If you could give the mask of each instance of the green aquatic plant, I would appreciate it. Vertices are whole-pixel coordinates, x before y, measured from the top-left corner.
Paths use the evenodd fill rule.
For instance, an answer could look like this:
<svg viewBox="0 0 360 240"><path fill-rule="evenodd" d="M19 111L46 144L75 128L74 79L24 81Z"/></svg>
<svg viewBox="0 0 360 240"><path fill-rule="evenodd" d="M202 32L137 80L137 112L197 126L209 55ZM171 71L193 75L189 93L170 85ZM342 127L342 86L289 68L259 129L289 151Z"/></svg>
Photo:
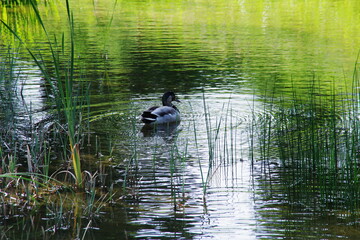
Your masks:
<svg viewBox="0 0 360 240"><path fill-rule="evenodd" d="M59 122L66 131L68 144L70 148L70 152L72 164L76 178L76 183L78 187L82 188L83 184L81 166L80 160L79 143L81 135L81 111L88 97L83 98L78 96L82 95L88 95L86 88L81 88L81 84L75 85L75 77L74 73L75 67L74 25L73 16L71 12L68 0L66 0L66 7L70 33L69 40L70 44L68 54L65 50L65 38L63 34L60 46L56 37L53 42L50 37L39 13L35 3L31 0L30 2L35 13L36 17L46 36L52 59L52 67L46 66L41 54L37 55L21 38L20 35L2 20L1 21L4 26L21 42L34 61L37 66L41 71L46 81L50 88L50 95L54 95ZM80 87L80 90L75 89Z"/></svg>
<svg viewBox="0 0 360 240"><path fill-rule="evenodd" d="M9 236L7 232L12 234L14 229L18 227L26 231L34 238L33 234L40 234L42 230L36 228L39 226L37 222L39 218L36 216L46 216L41 218L41 226L45 228L47 235L52 235L61 230L77 229L76 236L71 238L76 238L81 235L85 236L87 228L91 227L91 222L97 219L101 215L100 210L114 200L115 193L111 192L104 193L100 190L96 188L95 184L98 180L98 174L91 175L89 172L85 172L86 191L82 192L73 191L73 187L68 182L57 180L60 175L73 174L69 171L62 171L50 176L42 175L44 174L16 172L0 174L1 191L0 200L0 215L13 217L13 215L23 216L25 217L14 225L10 222L2 227L2 237ZM83 231L85 223L86 225L85 231Z"/></svg>
<svg viewBox="0 0 360 240"><path fill-rule="evenodd" d="M238 129L240 124L237 119L235 121L231 106L231 95L226 105L224 104L218 115L215 118L207 105L205 93L204 91L202 97L202 102L204 113L204 117L207 147L208 152L206 162L199 153L198 126L197 128L198 122L193 118L193 126L195 148L197 152L198 163L202 182L202 186L204 197L205 198L209 184L212 179L222 166L235 164L239 157L238 152L237 140L238 136Z"/></svg>
<svg viewBox="0 0 360 240"><path fill-rule="evenodd" d="M329 204L333 207L350 209L354 214L359 209L360 203L358 196L360 195L359 160L360 133L358 129L360 125L358 107L360 98L357 94L352 94L335 95L335 89L329 92L320 94L322 87L314 80L309 87L309 98L305 100L297 98L294 87L293 99L277 98L270 94L261 113L254 113L254 117L250 123L249 129L252 143L251 148L253 157L252 162L253 169L260 169L262 179L271 189L274 185L274 179L280 180L287 191L287 201L304 201L303 204L318 204L324 206ZM354 89L358 89L358 81L354 81ZM316 200L310 203L309 199Z"/></svg>

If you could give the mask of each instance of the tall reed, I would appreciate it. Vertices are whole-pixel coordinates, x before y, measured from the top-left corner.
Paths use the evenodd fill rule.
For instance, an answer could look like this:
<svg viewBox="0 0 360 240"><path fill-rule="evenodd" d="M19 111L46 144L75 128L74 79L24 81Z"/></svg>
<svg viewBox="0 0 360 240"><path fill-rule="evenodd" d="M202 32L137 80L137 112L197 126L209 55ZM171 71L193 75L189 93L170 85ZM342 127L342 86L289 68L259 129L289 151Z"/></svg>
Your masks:
<svg viewBox="0 0 360 240"><path fill-rule="evenodd" d="M57 112L59 122L66 130L68 142L70 149L70 153L76 179L76 183L79 188L83 186L82 174L80 160L79 144L81 133L81 109L85 103L83 99L78 96L81 94L87 94L86 90L82 89L75 89L81 84L75 85L75 78L74 74L75 68L75 51L74 22L68 0L66 0L66 7L70 34L69 39L69 52L64 51L66 48L64 36L63 34L60 46L56 38L52 41L45 26L35 3L33 0L29 0L39 23L46 36L52 60L53 67L46 66L41 54L37 56L35 53L21 38L18 33L3 21L1 20L2 24L21 42L36 64L41 71L50 89L50 95L54 96Z"/></svg>

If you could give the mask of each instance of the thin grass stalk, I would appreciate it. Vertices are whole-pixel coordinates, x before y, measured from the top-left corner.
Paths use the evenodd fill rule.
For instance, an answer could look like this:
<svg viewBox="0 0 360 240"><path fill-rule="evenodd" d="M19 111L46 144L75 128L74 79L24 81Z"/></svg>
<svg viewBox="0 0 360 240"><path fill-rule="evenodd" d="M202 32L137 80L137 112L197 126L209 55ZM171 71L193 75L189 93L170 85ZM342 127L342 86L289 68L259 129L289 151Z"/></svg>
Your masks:
<svg viewBox="0 0 360 240"><path fill-rule="evenodd" d="M194 134L195 148L197 152L198 163L199 165L200 172L202 185L203 193L203 199L205 199L205 195L207 190L207 185L206 180L205 180L202 166L201 161L199 150L197 135L197 133L196 122L194 118L193 120L193 130Z"/></svg>
<svg viewBox="0 0 360 240"><path fill-rule="evenodd" d="M205 98L205 94L203 90L203 102L204 112L205 122L207 137L208 142L208 146L209 150L208 149L209 157L209 165L213 164L212 163L213 155L213 148L211 140L212 139L211 134L211 126L210 117L208 112L206 103Z"/></svg>
<svg viewBox="0 0 360 240"><path fill-rule="evenodd" d="M255 153L255 124L256 120L255 113L255 93L252 94L253 98L252 101L252 105L251 109L252 109L251 113L251 118L250 122L249 131L248 131L250 136L249 137L250 141L249 145L250 149L249 153L250 153L251 166L251 170L254 170L255 156L254 151Z"/></svg>
<svg viewBox="0 0 360 240"><path fill-rule="evenodd" d="M206 175L206 178L204 178L202 168L200 167L202 177L203 185L203 192L205 193L207 189L208 182L211 170L212 169L214 156L213 157L214 152L214 148L213 144L211 140L212 139L211 124L210 113L208 112L206 103L205 98L205 94L203 90L203 99L204 113L206 129L208 146L208 152L209 156L208 163L208 171ZM200 165L201 167L201 163L199 163Z"/></svg>
<svg viewBox="0 0 360 240"><path fill-rule="evenodd" d="M176 155L175 157L176 145L174 144L171 146L169 163L170 165L170 182L171 194L173 202L174 209L176 209L177 203L176 205L177 200L176 187L176 183L175 185L174 180L176 169Z"/></svg>
<svg viewBox="0 0 360 240"><path fill-rule="evenodd" d="M50 146L48 150L47 151L47 146L45 141L44 143L44 147L43 145L44 151L44 160L43 169L43 173L46 177L46 183L49 179L49 169L51 157L50 155L51 153L51 148Z"/></svg>
<svg viewBox="0 0 360 240"><path fill-rule="evenodd" d="M68 76L66 77L65 96L66 97L62 98L65 102L64 107L65 105L65 114L68 124L68 129L69 141L71 152L71 157L73 165L76 178L77 185L82 188L82 175L80 161L80 157L79 146L76 139L77 136L75 130L75 126L77 125L76 120L76 105L77 99L73 95L73 90L74 68L74 26L73 17L70 11L69 1L66 0L66 4L69 24L70 28L70 48L71 46L70 55L70 66L68 69Z"/></svg>
<svg viewBox="0 0 360 240"><path fill-rule="evenodd" d="M181 157L181 161L182 169L185 169L186 165L186 159L188 152L188 141L186 141L185 145L185 149ZM182 198L184 201L185 197L185 171L183 171L182 174Z"/></svg>
<svg viewBox="0 0 360 240"><path fill-rule="evenodd" d="M133 134L132 142L133 146L132 147L133 151L127 164L125 170L123 182L123 191L125 192L127 185L128 178L130 170L133 164L135 164L135 171L136 169L135 175L135 179L138 172L138 153L136 135L137 134L136 127L136 119L134 116L132 119L132 136Z"/></svg>
<svg viewBox="0 0 360 240"><path fill-rule="evenodd" d="M130 160L129 160L127 165L126 166L124 174L122 188L123 188L123 192L125 192L127 185L128 177L131 165L133 159L131 157Z"/></svg>

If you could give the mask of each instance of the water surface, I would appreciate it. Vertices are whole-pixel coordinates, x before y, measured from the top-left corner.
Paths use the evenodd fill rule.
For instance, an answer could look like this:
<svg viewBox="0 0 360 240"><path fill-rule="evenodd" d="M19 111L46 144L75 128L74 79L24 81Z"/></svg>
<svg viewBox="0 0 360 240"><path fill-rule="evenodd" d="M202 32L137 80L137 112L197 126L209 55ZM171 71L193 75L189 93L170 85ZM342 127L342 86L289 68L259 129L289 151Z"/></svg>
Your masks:
<svg viewBox="0 0 360 240"><path fill-rule="evenodd" d="M131 238L146 239L226 239L235 238L248 239L321 238L326 239L357 238L356 220L336 211L344 205L339 204L320 206L316 200L310 204L305 198L312 198L311 194L303 196L297 192L287 192L286 175L276 159L266 168L273 173L269 179L257 154L251 155L251 120L269 110L264 104L266 97L287 99L296 93L298 99L307 99L315 82L321 94L352 94L354 66L359 48L360 2L355 0L343 1L211 1L95 1L79 0L69 2L74 15L77 64L76 71L79 81L89 83L91 97L89 146L83 150L94 156L96 147L104 155L113 154L114 168L107 181L113 182L115 190L122 188L126 166L130 166L131 179L127 179L131 195L112 208L105 208L86 235L90 239L102 238L107 239ZM3 85L17 89L5 108L11 106L14 110L11 116L2 116L2 121L10 124L20 145L35 139L22 133L24 127L44 120L52 113L47 110L45 81L27 53L19 49L19 59L13 72L19 74L17 82ZM178 105L182 116L181 124L170 134L143 134L139 114L148 107L159 104L161 95L168 90L174 91L183 102ZM29 5L23 4L8 6L2 4L0 16L20 33L36 52L41 52L45 61L50 61L44 34ZM64 2L58 1L50 3L39 1L37 5L50 36L61 39L63 32L66 40L69 34ZM9 45L13 49L20 45L1 25L1 61L5 61ZM208 186L204 194L204 180L209 171ZM85 166L91 168L98 163L89 161ZM332 105L324 98L323 108ZM215 165L209 168L209 158L213 159ZM28 114L30 108L33 113L31 119ZM64 230L64 236L73 236Z"/></svg>

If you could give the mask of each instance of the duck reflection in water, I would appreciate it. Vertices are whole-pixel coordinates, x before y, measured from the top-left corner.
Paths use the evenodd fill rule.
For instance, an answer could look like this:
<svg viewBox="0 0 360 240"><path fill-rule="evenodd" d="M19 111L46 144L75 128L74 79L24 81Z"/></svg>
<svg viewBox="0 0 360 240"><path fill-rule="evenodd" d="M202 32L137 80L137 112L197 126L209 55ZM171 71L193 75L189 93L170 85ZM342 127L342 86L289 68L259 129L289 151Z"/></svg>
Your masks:
<svg viewBox="0 0 360 240"><path fill-rule="evenodd" d="M156 137L154 136L165 138L170 138L170 139L176 136L178 132L178 128L177 127L179 126L180 122L174 122L172 123L160 124L152 125L146 124L142 127L141 132L142 132L144 137Z"/></svg>
<svg viewBox="0 0 360 240"><path fill-rule="evenodd" d="M162 102L163 106L155 106L151 107L143 112L141 116L141 121L145 124L142 129L144 136L159 136L163 137L173 135L177 127L180 123L181 118L180 117L180 113L177 107L171 103L174 101L180 102L173 92L166 92L162 97Z"/></svg>

